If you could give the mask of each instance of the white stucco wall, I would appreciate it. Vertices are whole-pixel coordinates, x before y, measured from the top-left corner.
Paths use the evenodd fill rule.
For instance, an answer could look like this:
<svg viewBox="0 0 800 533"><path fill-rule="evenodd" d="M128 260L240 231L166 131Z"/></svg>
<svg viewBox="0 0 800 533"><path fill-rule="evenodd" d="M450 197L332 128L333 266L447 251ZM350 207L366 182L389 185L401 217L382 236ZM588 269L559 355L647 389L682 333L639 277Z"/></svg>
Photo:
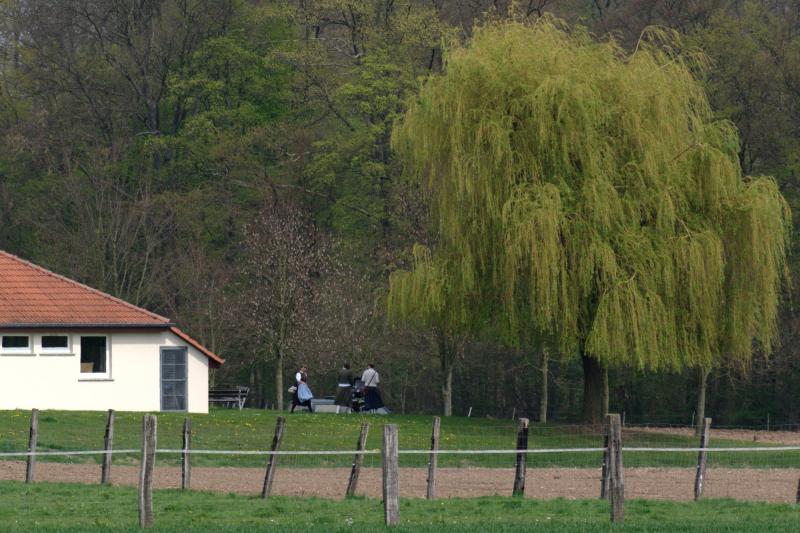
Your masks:
<svg viewBox="0 0 800 533"><path fill-rule="evenodd" d="M15 335L31 335L33 343L31 354L0 355L0 409L24 409L101 410L113 409L121 411L160 411L160 346L188 347L187 364L187 406L189 412L208 413L208 358L168 330L137 332L81 331L50 331L43 334L69 334L72 349L69 355L46 355L41 348L42 332L30 331L3 332ZM109 377L104 379L92 379L89 375L80 373L80 336L106 335L110 353Z"/></svg>

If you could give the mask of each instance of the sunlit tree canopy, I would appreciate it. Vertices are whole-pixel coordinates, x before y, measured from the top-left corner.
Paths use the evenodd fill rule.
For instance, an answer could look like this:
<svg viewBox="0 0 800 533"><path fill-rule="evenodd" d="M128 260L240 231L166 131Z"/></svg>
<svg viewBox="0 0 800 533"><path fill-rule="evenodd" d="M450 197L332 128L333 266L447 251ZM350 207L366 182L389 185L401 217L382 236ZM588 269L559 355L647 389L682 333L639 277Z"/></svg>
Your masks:
<svg viewBox="0 0 800 533"><path fill-rule="evenodd" d="M790 212L772 177L743 177L739 167L737 130L729 121L716 119L696 75L705 63L701 53L685 49L676 34L655 30L645 33L633 52L625 52L612 38L599 39L580 28L571 28L549 17L530 25L512 21L479 27L468 45L448 51L444 74L429 77L394 132L393 145L428 195L439 240L431 254L417 251L414 269L393 276L389 305L410 315L449 306L459 321L467 321L470 302L492 302L494 317L510 332L530 330L555 338L564 355L584 353L608 365L622 364L653 370L711 366L723 356L746 364L756 343L767 353L775 343L779 289L784 277ZM455 285L447 291L430 289L444 278Z"/></svg>

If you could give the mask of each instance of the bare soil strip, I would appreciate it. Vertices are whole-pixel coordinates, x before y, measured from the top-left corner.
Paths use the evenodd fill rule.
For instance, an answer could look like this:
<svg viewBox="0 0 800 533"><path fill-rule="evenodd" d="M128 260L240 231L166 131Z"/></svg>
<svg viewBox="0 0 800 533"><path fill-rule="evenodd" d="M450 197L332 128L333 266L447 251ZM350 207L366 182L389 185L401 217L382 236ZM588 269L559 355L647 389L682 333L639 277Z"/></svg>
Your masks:
<svg viewBox="0 0 800 533"><path fill-rule="evenodd" d="M800 445L800 432L794 431L767 431L736 429L716 429L712 427L710 437L711 441L716 438L742 441L766 443L788 445L786 446ZM687 427L630 427L625 430L627 432L639 432L664 434L687 436L694 436L694 429Z"/></svg>
<svg viewBox="0 0 800 533"><path fill-rule="evenodd" d="M708 469L704 496L710 498L727 497L742 500L790 503L794 501L800 469L717 469ZM527 470L526 496L539 499L563 498L582 499L599 497L600 469L538 468ZM489 496L493 495L510 496L514 477L513 468L441 468L438 473L437 493L441 498ZM691 500L693 496L694 469L678 468L627 468L625 472L625 493L627 498L675 500ZM335 499L343 499L349 473L349 468L282 468L279 464L272 494L291 496L313 496ZM264 470L254 468L196 467L192 469L192 489L227 493L258 494L263 482ZM100 480L100 466L91 464L38 463L36 481L94 483ZM401 498L424 498L427 472L425 468L402 468L400 474ZM373 498L381 498L381 469L365 467L360 477L358 494ZM178 488L180 484L180 469L176 467L156 467L155 488ZM113 466L112 482L117 485L135 486L138 481L138 466ZM0 480L24 480L26 463L18 461L2 461L0 465Z"/></svg>

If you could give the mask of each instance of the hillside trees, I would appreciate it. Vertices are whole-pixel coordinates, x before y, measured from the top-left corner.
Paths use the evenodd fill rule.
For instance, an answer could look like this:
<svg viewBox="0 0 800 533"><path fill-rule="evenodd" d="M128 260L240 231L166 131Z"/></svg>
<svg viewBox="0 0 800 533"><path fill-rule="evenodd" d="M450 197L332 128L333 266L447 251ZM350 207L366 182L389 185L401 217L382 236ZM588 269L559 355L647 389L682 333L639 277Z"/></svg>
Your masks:
<svg viewBox="0 0 800 533"><path fill-rule="evenodd" d="M755 340L767 353L775 342L778 293L784 269L790 213L772 178L742 178L737 157L738 141L734 127L713 117L705 93L692 74L693 56L681 53L673 35L652 32L632 54L625 54L613 40L597 41L581 29L567 29L549 18L530 26L514 22L480 27L469 45L450 52L445 75L430 77L395 132L394 144L430 197L439 238L436 258L457 257L463 290L474 298L493 303L509 329L553 334L564 357L580 356L584 371L584 419L597 424L602 414L602 368L607 365L628 365L643 369L708 368L723 357L746 363Z"/></svg>
<svg viewBox="0 0 800 533"><path fill-rule="evenodd" d="M507 416L514 410L530 415L545 392L538 393L541 366L531 350L550 343L551 416L559 421L579 417L582 360L573 353L559 357L557 332L533 327L523 308L512 322L498 289L471 295L461 287L437 296L439 301L464 299L472 320L437 330L437 314L398 329L399 315L386 327L386 306L374 303L384 292L391 271L414 271L415 257L451 279L461 279L459 255L443 255L436 208L428 213L430 189L420 180L401 180L401 159L389 147L390 131L424 76L443 70L443 50L470 38L480 22L517 16L532 21L547 11L589 24L597 36L613 31L627 54L635 50L646 25L660 24L685 33L682 43L669 43L683 61L697 45L709 55L708 68L694 70L706 87L716 119L732 118L740 132L736 153L746 175L772 174L791 205L797 204L798 91L797 0L573 2L490 0L132 0L0 0L0 247L170 317L229 360L215 375L218 385L244 384L253 370L252 338L238 320L243 299L244 226L254 227L263 205L293 205L336 250L337 274L320 283L313 299L316 311L302 341L286 351L286 367L302 358L315 367L314 380L347 357L357 364L373 358L385 377L386 397L411 411L440 409L449 389L453 411ZM708 381L708 409L723 423L750 424L772 417L797 422L797 318L785 305L779 327L783 343L774 357L758 357L750 368L739 359L720 357ZM610 372L611 402L632 420L688 422L697 394L698 368L667 366L670 376L633 365ZM274 398L273 353L262 352L254 388ZM558 186L563 205L578 205L572 189ZM451 342L440 343L442 332L450 331ZM609 238L617 257L621 241ZM578 88L593 84L569 77Z"/></svg>
<svg viewBox="0 0 800 533"><path fill-rule="evenodd" d="M322 224L355 245L353 250L382 270L386 262L396 261L395 252L405 244L404 219L398 212L412 196L397 179L399 171L388 144L392 123L401 112L418 76L440 66L442 44L453 31L439 16L440 3L415 0L376 2L369 0L318 0L291 3L290 17L299 30L299 46L278 55L293 69L298 122L305 126L293 134L301 139L300 147L304 148L303 166L295 180L298 189L304 192Z"/></svg>
<svg viewBox="0 0 800 533"><path fill-rule="evenodd" d="M275 8L242 3L176 0L35 2L12 0L3 3L2 123L0 161L4 216L16 221L2 230L23 255L128 300L169 314L194 328L192 334L222 350L229 333L221 331L222 298L243 219L259 209L266 171L275 159L274 125L286 106L286 70L266 57L272 42L283 35L286 26L277 19ZM191 271L196 287L185 277Z"/></svg>
<svg viewBox="0 0 800 533"><path fill-rule="evenodd" d="M154 135L172 129L180 106L165 110L163 101L167 94L170 74L188 63L193 54L206 38L223 33L234 14L234 2L199 2L140 0L134 2L73 0L58 2L31 2L19 0L11 3L6 13L12 29L23 28L16 43L20 70L26 74L27 90L42 96L66 97L72 105L71 112L88 120L100 133L102 141L115 146L131 133Z"/></svg>
<svg viewBox="0 0 800 533"><path fill-rule="evenodd" d="M741 135L739 154L740 163L745 172L764 171L776 173L779 181L796 166L795 155L800 145L797 122L800 117L800 104L796 97L800 92L800 38L800 12L792 7L792 2L774 2L773 9L765 9L763 3L747 1L738 10L720 13L713 19L713 24L692 36L714 60L714 68L709 70L707 83L711 100L736 123Z"/></svg>

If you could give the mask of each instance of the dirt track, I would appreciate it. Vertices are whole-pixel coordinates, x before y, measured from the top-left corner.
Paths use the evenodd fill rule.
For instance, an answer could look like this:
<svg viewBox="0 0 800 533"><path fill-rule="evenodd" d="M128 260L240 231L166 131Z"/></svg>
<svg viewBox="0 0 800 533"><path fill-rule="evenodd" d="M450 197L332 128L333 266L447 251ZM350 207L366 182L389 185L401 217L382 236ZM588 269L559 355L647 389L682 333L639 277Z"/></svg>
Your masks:
<svg viewBox="0 0 800 533"><path fill-rule="evenodd" d="M778 444L790 446L800 445L800 432L796 431L766 431L735 429L715 429L712 427L710 437L712 441L716 438L742 441ZM632 427L625 430L631 432L639 432L680 435L685 436L694 436L694 429L686 427L677 428L649 427Z"/></svg>
<svg viewBox="0 0 800 533"><path fill-rule="evenodd" d="M744 469L708 469L704 496L709 497L729 497L742 500L781 502L794 502L800 469ZM597 498L599 491L599 469L542 468L527 470L526 496L539 499L562 497L570 499ZM694 469L668 468L630 468L625 470L625 492L627 498L690 500L693 496ZM437 482L437 494L441 497L471 497L491 495L510 495L514 473L512 469L476 468L440 468ZM338 499L343 497L349 473L347 468L279 468L273 487L273 494L297 496L315 496ZM192 469L192 488L200 490L254 494L259 492L263 481L264 469L246 468L197 468ZM100 476L100 466L85 464L37 463L36 481L96 483ZM427 470L421 468L402 468L400 477L401 497L424 497ZM359 493L372 498L380 498L381 471L377 467L362 470ZM180 484L180 469L175 467L156 468L155 484L157 488L177 488ZM115 466L112 471L113 484L136 485L138 478L138 466ZM0 461L0 480L23 480L25 473L25 462Z"/></svg>

